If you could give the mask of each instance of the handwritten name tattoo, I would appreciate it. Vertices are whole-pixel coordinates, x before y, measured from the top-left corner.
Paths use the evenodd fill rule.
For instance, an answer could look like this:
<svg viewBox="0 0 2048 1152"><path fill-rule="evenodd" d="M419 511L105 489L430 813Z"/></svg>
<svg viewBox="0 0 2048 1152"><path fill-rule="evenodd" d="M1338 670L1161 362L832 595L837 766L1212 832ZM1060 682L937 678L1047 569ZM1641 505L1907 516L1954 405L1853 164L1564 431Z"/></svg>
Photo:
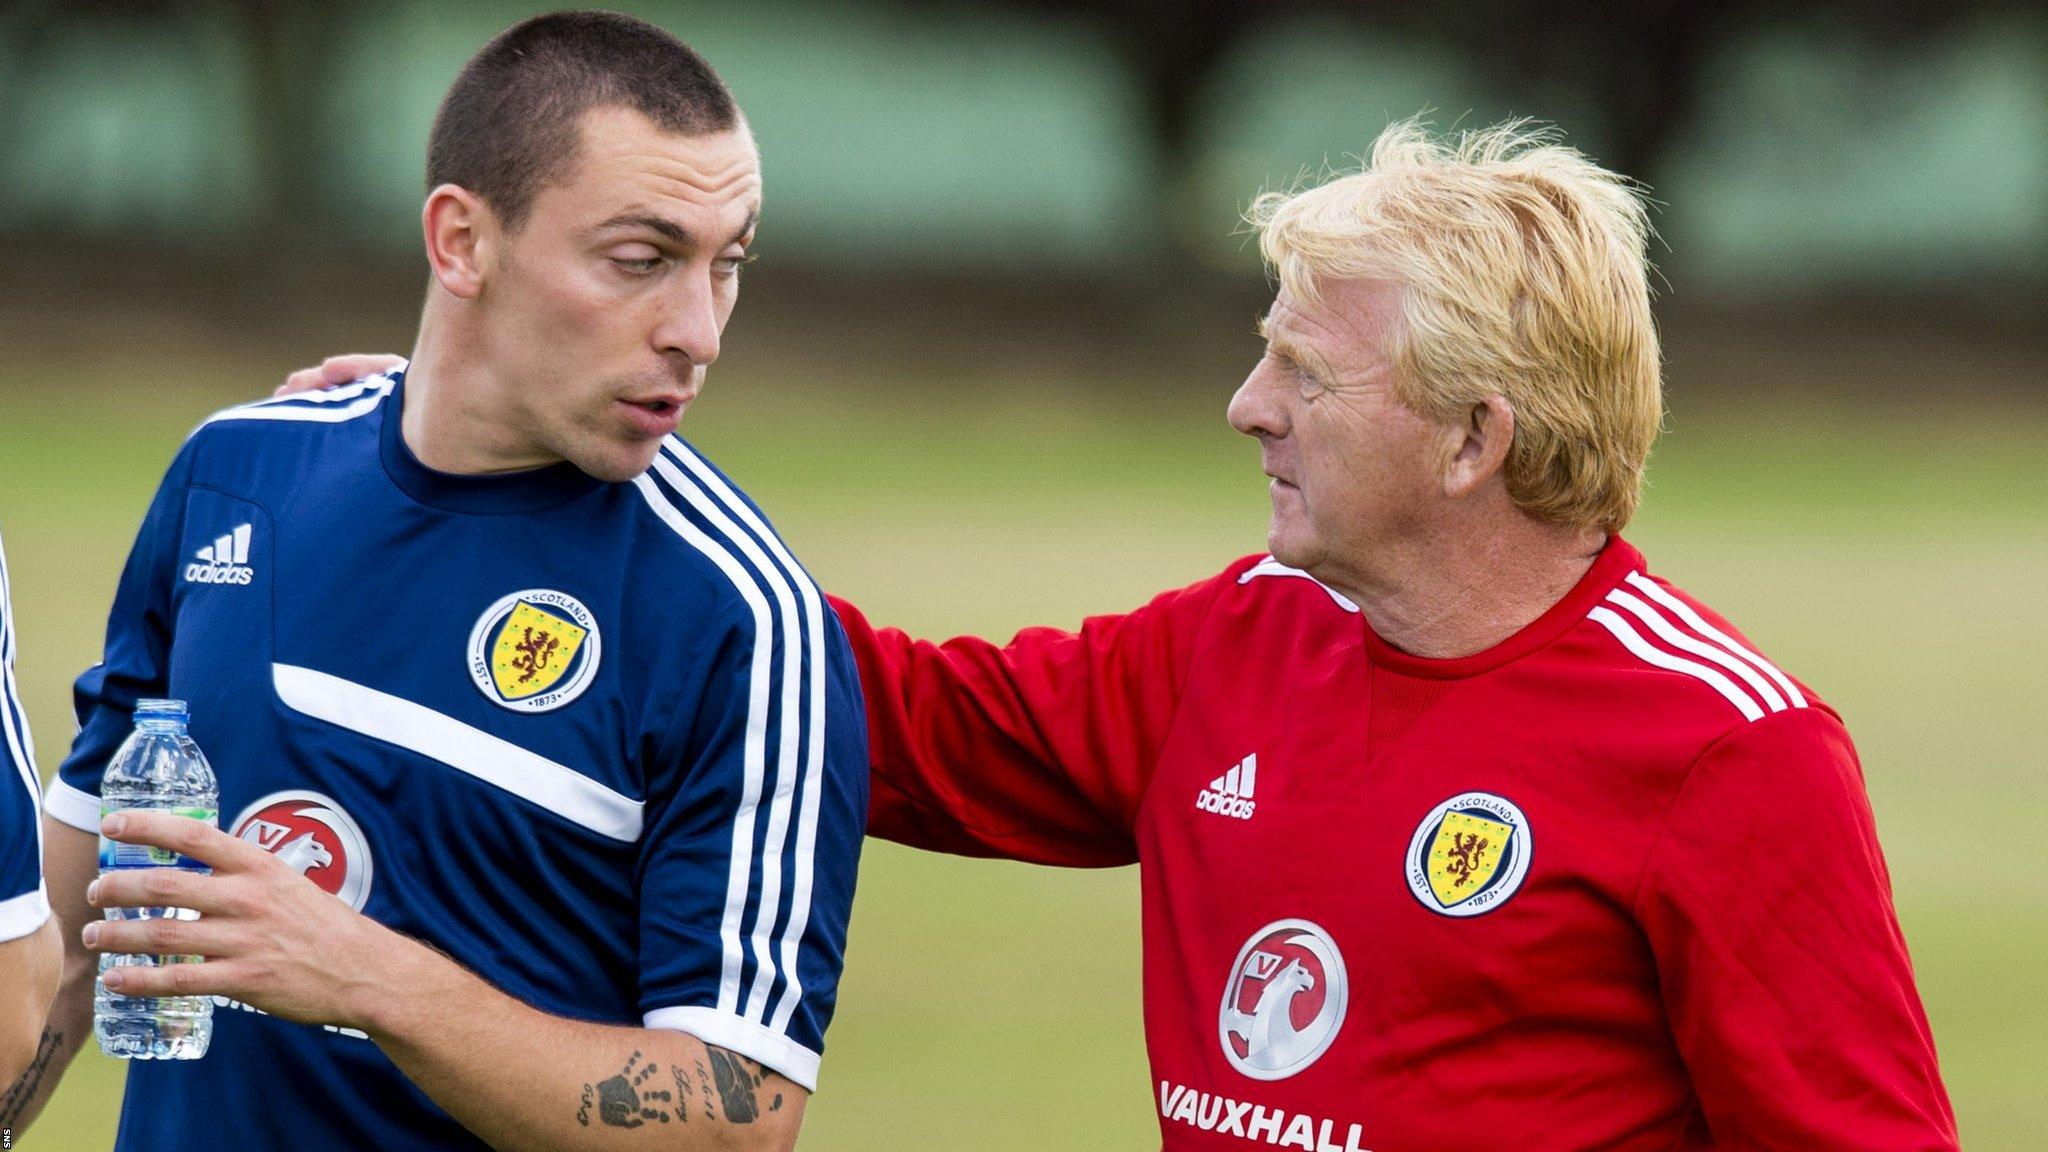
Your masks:
<svg viewBox="0 0 2048 1152"><path fill-rule="evenodd" d="M37 1049L29 1066L0 1099L0 1125L14 1127L30 1102L34 1100L48 1071L64 1041L64 1033L46 1027L41 1034Z"/></svg>

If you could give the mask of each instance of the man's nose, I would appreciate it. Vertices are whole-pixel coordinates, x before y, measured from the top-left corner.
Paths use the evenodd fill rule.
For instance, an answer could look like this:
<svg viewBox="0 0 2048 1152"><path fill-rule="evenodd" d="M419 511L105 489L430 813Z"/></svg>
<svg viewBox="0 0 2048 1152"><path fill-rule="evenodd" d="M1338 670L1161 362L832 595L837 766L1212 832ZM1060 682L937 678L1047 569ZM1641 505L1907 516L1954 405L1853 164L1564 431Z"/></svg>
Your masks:
<svg viewBox="0 0 2048 1152"><path fill-rule="evenodd" d="M693 366L701 368L716 360L720 350L721 324L717 298L708 277L678 277L682 281L672 297L666 301L658 324L651 337L657 352L682 356Z"/></svg>
<svg viewBox="0 0 2048 1152"><path fill-rule="evenodd" d="M1262 365L1254 369L1233 395L1226 410L1229 423L1237 432L1256 437L1285 435L1286 416L1271 378L1272 374Z"/></svg>

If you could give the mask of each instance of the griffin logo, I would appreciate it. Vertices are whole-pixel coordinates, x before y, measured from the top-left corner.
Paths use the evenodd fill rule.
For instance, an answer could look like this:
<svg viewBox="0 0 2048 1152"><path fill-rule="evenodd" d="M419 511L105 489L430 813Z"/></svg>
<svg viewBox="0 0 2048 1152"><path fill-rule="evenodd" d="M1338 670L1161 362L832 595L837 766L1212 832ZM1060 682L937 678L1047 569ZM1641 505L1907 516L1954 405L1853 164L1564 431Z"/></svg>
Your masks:
<svg viewBox="0 0 2048 1152"><path fill-rule="evenodd" d="M594 615L576 598L551 589L530 589L502 597L481 615L469 639L468 663L473 680L486 697L508 709L530 712L548 711L569 704L587 688L597 670L602 644Z"/></svg>
<svg viewBox="0 0 2048 1152"><path fill-rule="evenodd" d="M1523 811L1505 798L1486 792L1467 792L1437 805L1417 826L1407 854L1407 880L1416 899L1433 912L1452 917L1474 917L1496 908L1516 892L1526 876L1533 848L1532 834Z"/></svg>
<svg viewBox="0 0 2048 1152"><path fill-rule="evenodd" d="M369 846L359 826L334 800L318 792L295 790L271 793L246 806L230 827L232 835L275 855L319 887L361 911L368 898L373 870Z"/></svg>
<svg viewBox="0 0 2048 1152"><path fill-rule="evenodd" d="M1345 965L1332 937L1320 927L1306 920L1286 919L1261 927L1243 947L1234 962L1221 1007L1218 1031L1226 1059L1241 1073L1258 1080L1279 1080L1296 1074L1315 1062L1330 1047L1343 1023L1348 993Z"/></svg>

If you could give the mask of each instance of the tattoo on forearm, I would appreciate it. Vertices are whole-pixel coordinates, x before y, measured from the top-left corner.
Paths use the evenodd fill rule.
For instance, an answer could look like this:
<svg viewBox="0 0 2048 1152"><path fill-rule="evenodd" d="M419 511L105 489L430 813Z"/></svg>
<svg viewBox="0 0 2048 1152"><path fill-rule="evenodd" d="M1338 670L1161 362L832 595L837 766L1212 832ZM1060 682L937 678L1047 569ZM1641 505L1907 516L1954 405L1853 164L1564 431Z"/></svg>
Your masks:
<svg viewBox="0 0 2048 1152"><path fill-rule="evenodd" d="M688 1099L692 1091L691 1083L687 1073L679 1066L671 1066L670 1071L676 1086L674 1114L679 1121L687 1122L689 1107Z"/></svg>
<svg viewBox="0 0 2048 1152"><path fill-rule="evenodd" d="M646 1082L660 1070L655 1062L641 1064L642 1052L635 1050L618 1074L596 1083L584 1085L576 1117L580 1126L589 1127L593 1105L598 1121L607 1126L632 1129L651 1122L666 1124L672 1120L670 1108L674 1106L674 1098L666 1088L646 1088Z"/></svg>
<svg viewBox="0 0 2048 1152"><path fill-rule="evenodd" d="M702 1089L702 1097L704 1112L707 1120L716 1121L716 1115L712 1108L713 1092L710 1074L707 1070L703 1061L695 1061L695 1070Z"/></svg>
<svg viewBox="0 0 2048 1152"><path fill-rule="evenodd" d="M14 1126L27 1106L36 1096L43 1080L64 1040L64 1033L46 1027L42 1032L37 1049L29 1066L0 1099L0 1125Z"/></svg>
<svg viewBox="0 0 2048 1152"><path fill-rule="evenodd" d="M727 1121L733 1124L750 1124L759 1117L761 1108L757 1093L758 1086L765 1080L765 1073L758 1063L717 1047L708 1047L707 1051L711 1064L719 1098ZM768 1110L779 1111L782 1101L778 1092Z"/></svg>
<svg viewBox="0 0 2048 1152"><path fill-rule="evenodd" d="M659 1073L658 1062L642 1063L643 1054L635 1049L616 1075L582 1086L575 1118L580 1126L589 1127L593 1119L605 1126L630 1129L653 1123L687 1122L694 1089L690 1072L674 1064L668 1068L675 1090L648 1087L648 1081ZM710 1069L703 1060L695 1062L696 1081L700 1085L706 1119L717 1120L712 1104L714 1092L727 1123L737 1125L752 1124L763 1112L757 1091L767 1073L759 1063L714 1046L706 1046ZM777 1113L783 1105L783 1095L776 1092L764 1110Z"/></svg>

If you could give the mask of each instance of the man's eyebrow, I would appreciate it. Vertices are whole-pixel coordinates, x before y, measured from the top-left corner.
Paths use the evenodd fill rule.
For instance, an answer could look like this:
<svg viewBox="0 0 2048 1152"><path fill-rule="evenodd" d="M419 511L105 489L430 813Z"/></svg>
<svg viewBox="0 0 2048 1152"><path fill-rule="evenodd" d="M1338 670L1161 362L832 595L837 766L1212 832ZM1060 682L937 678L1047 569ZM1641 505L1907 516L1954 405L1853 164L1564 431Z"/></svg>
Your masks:
<svg viewBox="0 0 2048 1152"><path fill-rule="evenodd" d="M693 243L693 237L687 229L671 220L655 215L628 213L612 217L597 226L599 232L625 228L639 228L654 232L680 246L687 246ZM728 242L739 242L755 229L760 211L756 208L750 210L746 218Z"/></svg>
<svg viewBox="0 0 2048 1152"><path fill-rule="evenodd" d="M732 242L740 242L753 232L758 224L760 210L758 206L750 208L746 218L732 236Z"/></svg>
<svg viewBox="0 0 2048 1152"><path fill-rule="evenodd" d="M641 214L622 214L611 218L598 225L595 231L606 231L628 228L639 228L654 232L679 245L688 245L692 241L688 230L670 220L657 216Z"/></svg>
<svg viewBox="0 0 2048 1152"><path fill-rule="evenodd" d="M1306 371L1311 375L1326 382L1334 379L1330 365L1315 349L1294 340L1284 333L1274 332L1262 321L1261 334L1267 338L1269 351L1278 357Z"/></svg>

